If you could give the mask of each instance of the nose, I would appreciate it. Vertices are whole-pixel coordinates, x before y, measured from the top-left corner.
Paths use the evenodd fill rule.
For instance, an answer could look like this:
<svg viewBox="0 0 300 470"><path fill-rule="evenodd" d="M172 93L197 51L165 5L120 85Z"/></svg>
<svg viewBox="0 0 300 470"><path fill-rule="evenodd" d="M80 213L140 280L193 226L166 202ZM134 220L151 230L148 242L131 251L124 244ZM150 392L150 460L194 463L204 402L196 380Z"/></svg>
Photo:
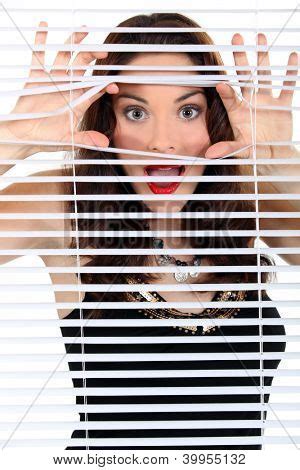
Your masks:
<svg viewBox="0 0 300 470"><path fill-rule="evenodd" d="M175 148L176 146L174 141L174 137L171 137L167 124L163 124L165 125L160 124L155 126L153 130L152 135L148 142L148 151L152 152L165 153L175 153Z"/></svg>

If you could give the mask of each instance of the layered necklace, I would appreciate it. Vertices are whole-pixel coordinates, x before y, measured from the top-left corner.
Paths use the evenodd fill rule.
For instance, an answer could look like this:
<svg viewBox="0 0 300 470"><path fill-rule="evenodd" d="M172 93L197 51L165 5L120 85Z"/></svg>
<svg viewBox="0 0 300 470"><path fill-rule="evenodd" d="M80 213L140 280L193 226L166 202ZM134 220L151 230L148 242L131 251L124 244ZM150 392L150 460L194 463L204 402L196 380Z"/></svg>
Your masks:
<svg viewBox="0 0 300 470"><path fill-rule="evenodd" d="M231 318L237 315L241 308L207 308L201 314L185 313L173 308L169 308L153 309L149 308L139 310L139 313L144 312L144 315L153 318L197 318L201 317L208 318ZM146 299L150 302L161 302L166 300L156 292L149 292L141 291L139 292L127 292L126 294L128 301L142 301ZM236 292L226 291L217 291L213 299L215 301L240 301L247 299L247 291L240 291ZM179 266L188 266L187 262L179 260L172 256L166 255L159 255L156 262L161 266L172 264ZM186 282L189 276L193 278L198 277L199 273L192 269L190 272L179 272L174 273L174 277L177 282ZM183 327L173 326L186 333L197 334L198 326L187 326ZM142 278L128 275L125 276L127 283L131 284L142 283ZM213 324L202 328L202 335L216 331L220 327ZM158 238L152 238L152 242L153 248L163 248L164 244L163 240ZM201 263L201 256L193 256L192 266L199 266ZM149 223L144 223L145 229L149 229Z"/></svg>
<svg viewBox="0 0 300 470"><path fill-rule="evenodd" d="M240 312L240 308L220 308L207 308L200 314L196 313L182 312L174 308L149 308L137 310L139 313L143 313L145 317L166 319L167 318L212 318L231 318L235 316ZM138 302L146 300L150 302L163 302L166 300L157 292L149 292L142 291L136 292L125 292L128 301L138 301ZM212 301L244 301L247 297L247 291L240 291L236 292L226 291L217 291ZM186 326L182 327L176 326L171 327L178 329L185 333L197 334L198 328L197 326ZM212 319L212 324L203 327L201 334L204 335L220 329L220 327L215 325ZM134 277L127 274L125 277L128 284L133 284L142 283L142 279L139 277Z"/></svg>

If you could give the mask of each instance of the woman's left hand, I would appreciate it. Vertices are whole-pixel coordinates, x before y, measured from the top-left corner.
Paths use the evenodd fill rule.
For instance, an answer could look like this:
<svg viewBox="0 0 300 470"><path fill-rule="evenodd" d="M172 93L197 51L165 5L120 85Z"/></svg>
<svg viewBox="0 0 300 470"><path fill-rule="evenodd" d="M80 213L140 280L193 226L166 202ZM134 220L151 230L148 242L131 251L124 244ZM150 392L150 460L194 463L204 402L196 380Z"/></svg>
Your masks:
<svg viewBox="0 0 300 470"><path fill-rule="evenodd" d="M234 135L234 141L223 141L214 144L207 149L205 158L217 158L235 152L237 156L251 158L254 142L259 143L279 141L292 141L293 127L292 110L262 109L256 109L261 106L280 106L291 107L293 98L294 90L282 89L277 99L273 96L272 88L260 88L256 91L251 85L251 80L247 79L249 87L241 87L243 99L240 99L232 87L225 83L220 83L215 87L225 107ZM293 156L291 153L293 149L292 145L286 147L270 145L257 146L257 153L259 158L273 158L277 156ZM237 66L249 66L246 52L233 52L235 64ZM257 52L257 66L270 67L269 52ZM286 77L290 79L282 82L284 86L294 87L296 82L291 80L291 76L297 76L297 70L286 70ZM260 82L267 75L271 76L271 69L265 71L257 70L259 83L273 85L271 80ZM298 54L294 52L289 55L287 66L298 66ZM235 34L232 39L232 45L243 45L243 37L239 34ZM265 34L258 34L257 41L259 45L267 45L267 40ZM246 74L251 76L251 70L236 71L242 83L247 81L242 78ZM238 150L249 145L248 148L239 152Z"/></svg>

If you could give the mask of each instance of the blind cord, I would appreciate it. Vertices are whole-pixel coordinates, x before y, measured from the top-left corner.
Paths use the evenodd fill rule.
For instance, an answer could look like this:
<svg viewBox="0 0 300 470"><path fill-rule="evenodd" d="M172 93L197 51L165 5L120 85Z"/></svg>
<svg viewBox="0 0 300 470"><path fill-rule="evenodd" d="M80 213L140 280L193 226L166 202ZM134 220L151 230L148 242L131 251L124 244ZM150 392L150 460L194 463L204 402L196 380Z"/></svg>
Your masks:
<svg viewBox="0 0 300 470"><path fill-rule="evenodd" d="M86 383L85 366L85 342L81 341L84 336L83 311L81 304L80 291L79 287L82 284L81 279L80 263L79 242L78 207L77 203L76 172L74 161L75 157L74 134L74 119L73 110L72 87L70 87L70 101L69 99L70 115L71 138L72 146L72 156L73 184L73 188L75 199L74 198L75 221L76 257L77 277L79 310L81 323L80 328L80 334L81 342L80 346L81 352L82 374L83 389L87 389ZM70 84L73 76L73 48L71 46L69 75L70 75ZM84 404L85 408L84 415L84 421L87 422L87 396L85 391L84 396ZM72 22L71 45L74 46L73 40L74 28L74 10L72 10ZM89 442L88 427L85 430L85 438L87 442L87 446L86 450L89 450Z"/></svg>

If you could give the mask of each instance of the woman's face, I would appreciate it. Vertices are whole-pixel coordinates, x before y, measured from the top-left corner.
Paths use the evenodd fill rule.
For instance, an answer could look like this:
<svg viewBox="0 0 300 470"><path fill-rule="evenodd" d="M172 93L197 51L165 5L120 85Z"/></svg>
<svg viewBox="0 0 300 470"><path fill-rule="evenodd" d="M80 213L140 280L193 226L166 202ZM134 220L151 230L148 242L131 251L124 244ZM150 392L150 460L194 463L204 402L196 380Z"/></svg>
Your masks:
<svg viewBox="0 0 300 470"><path fill-rule="evenodd" d="M119 83L119 93L112 95L112 102L117 121L112 141L114 147L152 152L166 153L182 155L203 156L210 143L206 122L207 103L203 88L192 86L137 84ZM153 165L123 165L125 173L129 176L145 176L149 175L158 176L181 176L181 183L141 182L131 182L136 194L193 194L198 182L185 182L185 176L195 176L203 174L205 166L195 165L188 165L181 167L175 164L154 167L157 159L153 158ZM181 53L163 53L157 54L150 53L137 55L130 65L182 65L194 65L187 54ZM154 201L145 201L150 210L155 211L169 212L180 211L185 204L186 200L158 200ZM180 71L122 71L121 75L154 74L175 75L182 74L194 74L194 72ZM121 154L117 155L121 159L139 159L137 155ZM143 160L152 158L141 156Z"/></svg>

